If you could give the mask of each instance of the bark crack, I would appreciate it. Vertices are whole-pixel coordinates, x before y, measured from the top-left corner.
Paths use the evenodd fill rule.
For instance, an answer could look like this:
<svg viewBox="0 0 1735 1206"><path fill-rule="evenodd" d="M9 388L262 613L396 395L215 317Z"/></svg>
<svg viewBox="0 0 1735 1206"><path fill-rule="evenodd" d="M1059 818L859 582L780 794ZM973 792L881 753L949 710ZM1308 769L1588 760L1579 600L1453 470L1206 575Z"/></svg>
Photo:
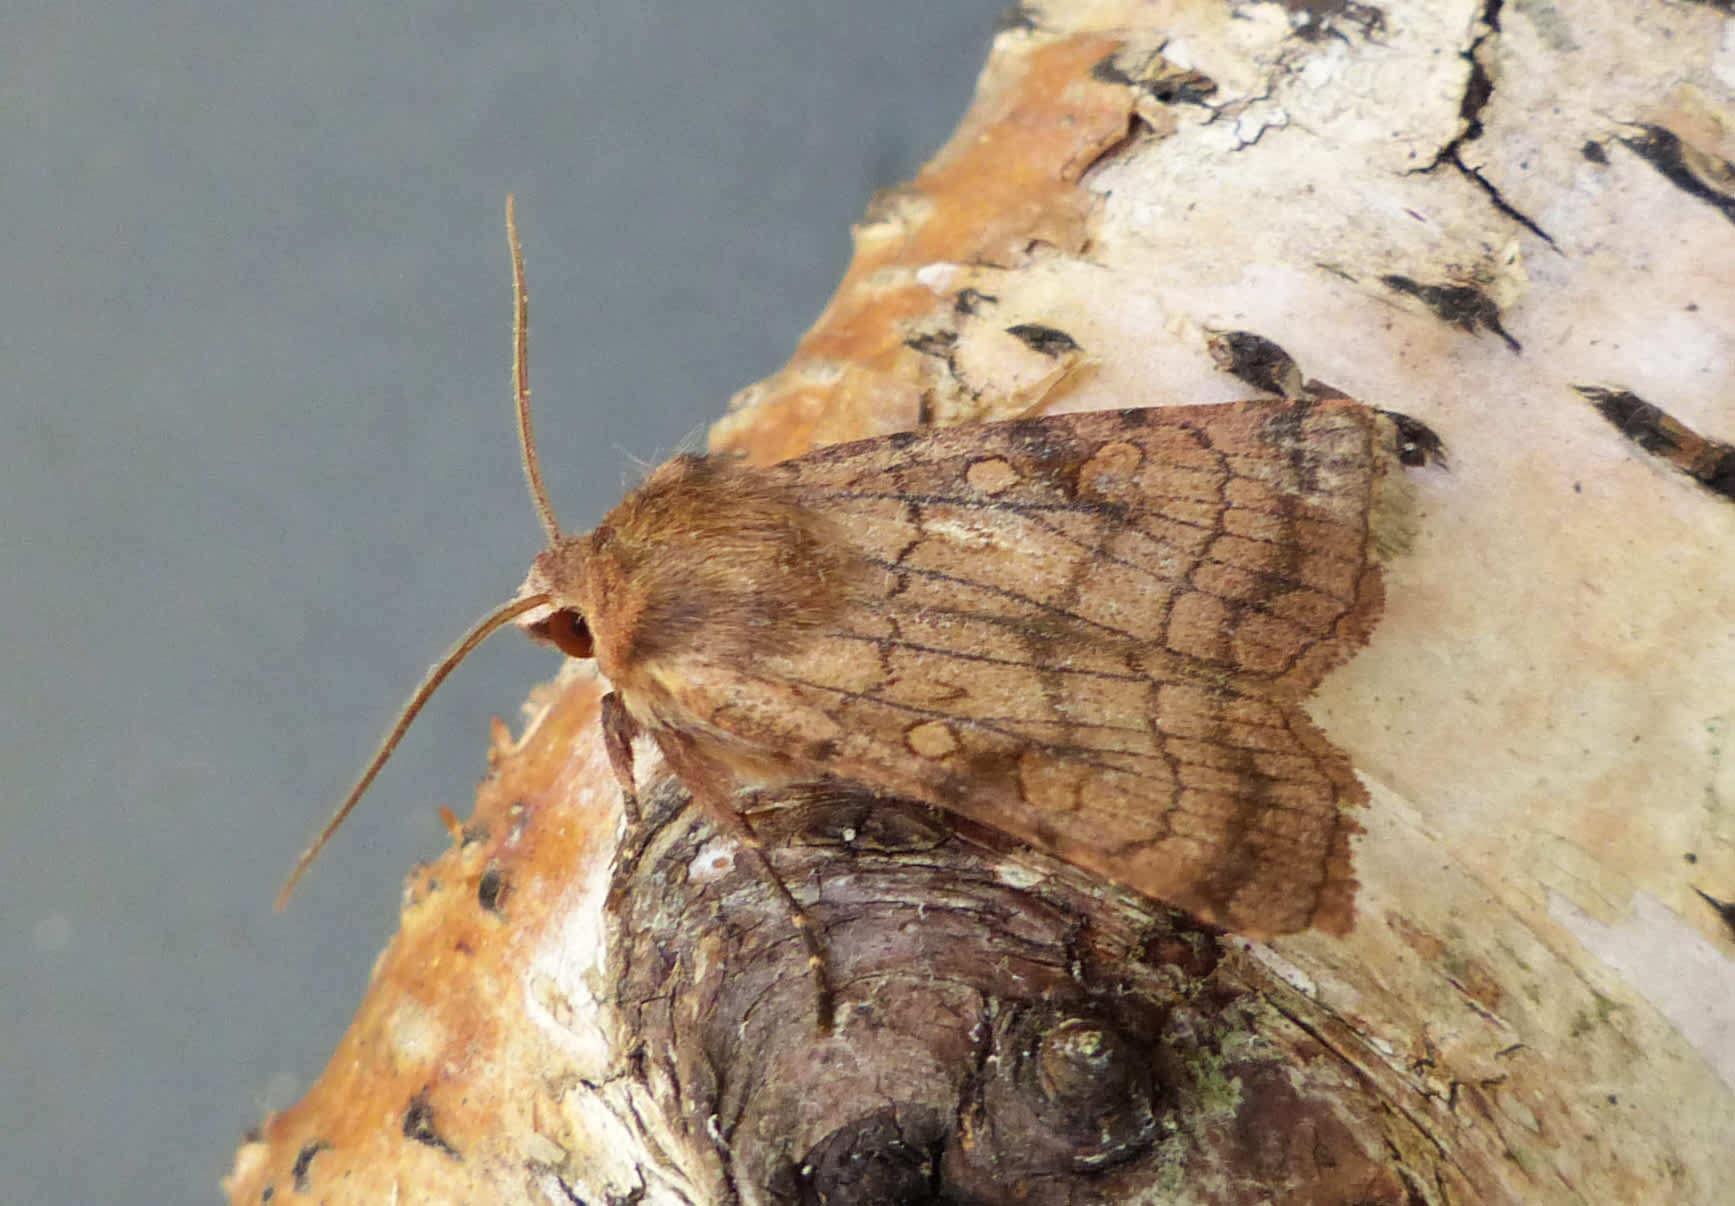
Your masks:
<svg viewBox="0 0 1735 1206"><path fill-rule="evenodd" d="M1431 173L1442 166L1450 166L1483 192L1497 211L1539 238L1558 252L1556 241L1532 218L1507 199L1498 187L1481 170L1465 162L1462 152L1464 146L1481 138L1486 130L1484 115L1495 91L1493 78L1484 63L1483 55L1501 30L1500 23L1504 0L1486 0L1478 19L1479 30L1460 54L1468 65L1469 71L1460 100L1460 131L1439 150L1431 163L1417 171L1421 174Z"/></svg>
<svg viewBox="0 0 1735 1206"><path fill-rule="evenodd" d="M1471 167L1464 163L1455 146L1445 158L1449 163L1485 193L1496 210L1534 234L1558 252L1556 241L1534 220L1504 198L1500 191L1479 169Z"/></svg>

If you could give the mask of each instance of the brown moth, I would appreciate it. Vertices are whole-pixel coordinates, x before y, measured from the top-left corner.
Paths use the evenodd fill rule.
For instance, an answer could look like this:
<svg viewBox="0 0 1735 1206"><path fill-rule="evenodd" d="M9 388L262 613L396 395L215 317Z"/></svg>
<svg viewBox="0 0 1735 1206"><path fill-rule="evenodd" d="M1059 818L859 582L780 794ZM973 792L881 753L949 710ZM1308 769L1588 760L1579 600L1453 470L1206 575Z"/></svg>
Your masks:
<svg viewBox="0 0 1735 1206"><path fill-rule="evenodd" d="M544 493L529 426L522 261L508 203L517 308L515 375L526 477L550 539L514 600L485 619L430 675L343 806L298 865L290 886L365 789L430 691L481 638L509 621L576 658L593 658L614 688L604 707L605 737L630 802L632 736L648 735L695 798L739 832L742 792L829 779L932 803L1231 930L1262 937L1314 927L1343 933L1354 921L1349 807L1366 799L1349 763L1304 713L1302 700L1365 639L1383 601L1371 520L1403 437L1393 418L1347 399L1286 400L1070 414L888 436L827 448L763 469L716 457L680 456L654 471L587 535L562 534Z"/></svg>

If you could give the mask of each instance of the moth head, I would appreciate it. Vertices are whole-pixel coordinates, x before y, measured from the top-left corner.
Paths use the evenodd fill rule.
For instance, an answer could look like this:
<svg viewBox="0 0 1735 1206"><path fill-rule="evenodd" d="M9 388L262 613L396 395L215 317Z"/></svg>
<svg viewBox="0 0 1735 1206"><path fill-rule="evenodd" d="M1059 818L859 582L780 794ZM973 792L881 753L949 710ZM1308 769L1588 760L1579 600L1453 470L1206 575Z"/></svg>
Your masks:
<svg viewBox="0 0 1735 1206"><path fill-rule="evenodd" d="M569 657L588 660L595 656L595 639L587 616L583 570L586 560L584 546L589 539L558 538L537 557L517 596L519 600L543 600L517 618L514 623L533 640L553 646Z"/></svg>

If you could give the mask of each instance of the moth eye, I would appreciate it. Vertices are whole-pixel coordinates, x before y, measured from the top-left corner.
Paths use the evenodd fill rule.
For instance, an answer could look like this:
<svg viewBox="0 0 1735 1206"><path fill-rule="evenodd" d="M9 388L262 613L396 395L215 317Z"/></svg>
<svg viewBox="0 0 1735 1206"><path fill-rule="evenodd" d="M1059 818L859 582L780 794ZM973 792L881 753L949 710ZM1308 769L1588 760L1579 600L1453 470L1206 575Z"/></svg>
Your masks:
<svg viewBox="0 0 1735 1206"><path fill-rule="evenodd" d="M587 659L594 657L594 641L587 622L577 610L566 609L552 613L547 620L533 626L532 631L534 635L553 644L570 658Z"/></svg>

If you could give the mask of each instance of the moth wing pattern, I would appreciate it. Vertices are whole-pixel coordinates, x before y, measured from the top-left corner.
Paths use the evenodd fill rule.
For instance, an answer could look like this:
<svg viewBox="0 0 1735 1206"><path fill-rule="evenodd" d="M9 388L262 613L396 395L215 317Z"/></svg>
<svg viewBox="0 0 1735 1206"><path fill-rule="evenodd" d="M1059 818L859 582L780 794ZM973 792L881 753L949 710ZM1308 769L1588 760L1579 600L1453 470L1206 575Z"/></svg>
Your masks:
<svg viewBox="0 0 1735 1206"><path fill-rule="evenodd" d="M1313 927L1343 933L1354 921L1348 806L1366 800L1350 766L1301 709L1301 700L1363 641L1383 598L1371 552L1370 513L1386 459L1378 413L1345 399L1091 412L888 437L823 450L766 470L859 555L864 571L832 624L796 646L756 659L750 670L693 656L670 678L686 718L665 731L672 754L707 744L778 751L789 777L842 777L942 806L1235 931L1263 937Z"/></svg>

